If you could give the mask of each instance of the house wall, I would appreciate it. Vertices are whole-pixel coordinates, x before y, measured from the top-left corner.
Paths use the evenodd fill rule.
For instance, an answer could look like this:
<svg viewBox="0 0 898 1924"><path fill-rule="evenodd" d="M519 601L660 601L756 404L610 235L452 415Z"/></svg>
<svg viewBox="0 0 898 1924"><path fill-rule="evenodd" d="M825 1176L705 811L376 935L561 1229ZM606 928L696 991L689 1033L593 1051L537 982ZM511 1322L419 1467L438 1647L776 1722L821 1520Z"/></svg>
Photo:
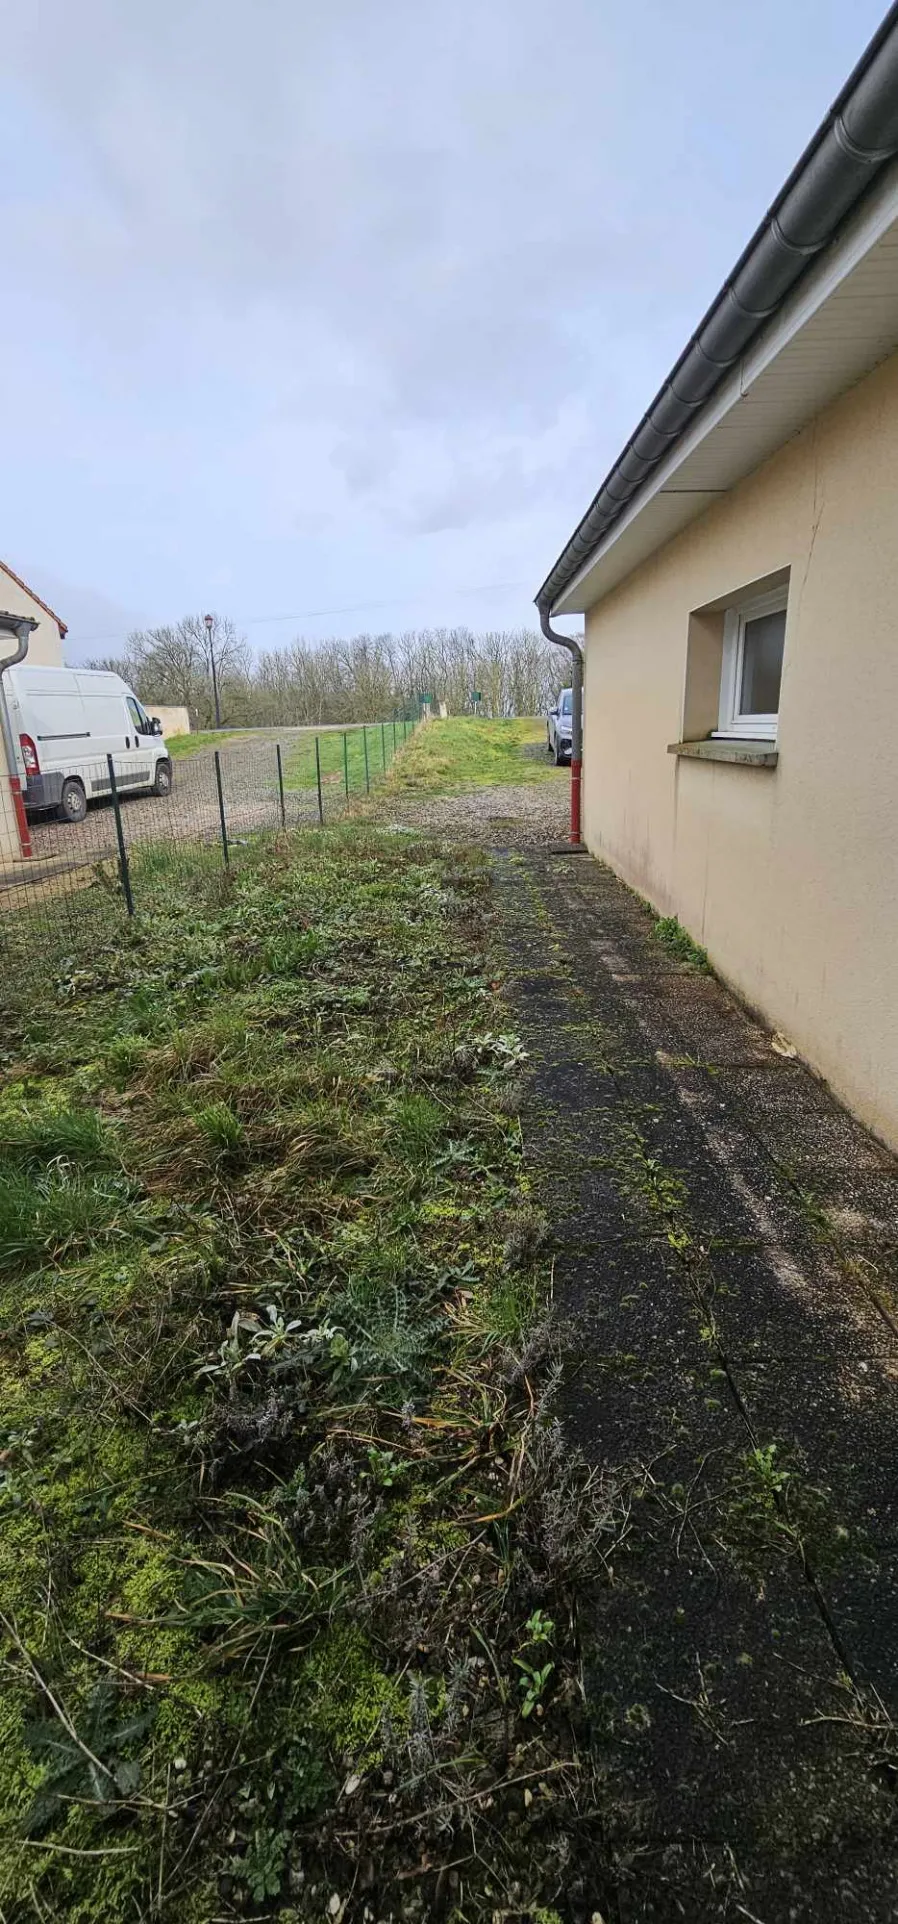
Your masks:
<svg viewBox="0 0 898 1924"><path fill-rule="evenodd" d="M890 1144L898 1149L898 379L896 355L843 397L586 615L584 828L588 845L665 914L676 914L735 988L794 1043L851 1107ZM694 613L784 567L791 569L776 770L676 758L665 751L689 725L696 690L686 704L687 638L701 630Z"/></svg>
<svg viewBox="0 0 898 1924"><path fill-rule="evenodd" d="M34 618L40 623L30 638L28 659L42 666L63 666L63 645L57 624L32 598L28 592L19 586L0 567L0 611ZM20 857L20 852L9 788L7 767L2 738L0 738L0 866ZM15 645L12 639L0 636L0 654L7 655Z"/></svg>

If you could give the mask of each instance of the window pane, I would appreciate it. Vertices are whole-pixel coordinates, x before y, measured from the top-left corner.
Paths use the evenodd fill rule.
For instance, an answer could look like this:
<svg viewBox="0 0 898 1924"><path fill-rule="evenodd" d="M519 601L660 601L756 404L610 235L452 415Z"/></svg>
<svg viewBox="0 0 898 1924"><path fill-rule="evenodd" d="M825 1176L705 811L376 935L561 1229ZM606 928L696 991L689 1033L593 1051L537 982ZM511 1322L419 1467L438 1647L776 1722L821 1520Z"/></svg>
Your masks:
<svg viewBox="0 0 898 1924"><path fill-rule="evenodd" d="M572 701L572 691L569 689L562 691L560 702L560 714L564 716L570 715L572 711L571 703Z"/></svg>
<svg viewBox="0 0 898 1924"><path fill-rule="evenodd" d="M743 633L743 650L739 713L743 715L768 715L778 713L786 616L784 610L747 620Z"/></svg>

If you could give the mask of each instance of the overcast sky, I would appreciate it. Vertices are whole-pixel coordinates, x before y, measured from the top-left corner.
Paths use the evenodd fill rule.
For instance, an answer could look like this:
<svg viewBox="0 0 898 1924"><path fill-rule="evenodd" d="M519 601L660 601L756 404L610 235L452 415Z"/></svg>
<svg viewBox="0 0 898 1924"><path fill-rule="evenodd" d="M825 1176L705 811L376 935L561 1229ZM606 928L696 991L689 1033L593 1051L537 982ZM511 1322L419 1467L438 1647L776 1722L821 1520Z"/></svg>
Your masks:
<svg viewBox="0 0 898 1924"><path fill-rule="evenodd" d="M566 537L876 26L884 0L528 0L98 0L0 0L4 72L0 214L6 281L0 313L4 435L0 556L48 597L72 627L71 659L112 650L134 621L160 622L210 605L235 616L258 647L309 635L451 623L510 625L533 621L532 597Z"/></svg>

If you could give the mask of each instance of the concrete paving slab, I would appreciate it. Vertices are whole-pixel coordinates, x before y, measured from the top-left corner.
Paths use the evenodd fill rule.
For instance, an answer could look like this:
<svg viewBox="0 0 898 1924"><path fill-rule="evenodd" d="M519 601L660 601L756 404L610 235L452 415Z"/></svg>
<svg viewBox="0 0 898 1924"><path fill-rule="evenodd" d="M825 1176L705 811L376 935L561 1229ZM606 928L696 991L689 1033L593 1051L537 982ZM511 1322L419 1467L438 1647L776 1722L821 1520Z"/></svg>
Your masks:
<svg viewBox="0 0 898 1924"><path fill-rule="evenodd" d="M620 1538L580 1625L596 1775L596 1811L615 1867L612 1924L748 1919L761 1924L884 1924L898 1920L897 1743L888 1716L898 1713L898 1325L888 1314L896 1279L892 1230L898 1167L801 1064L777 1056L766 1033L713 979L660 964L650 916L600 863L568 864L560 903L552 859L534 851L505 863L497 896L512 1012L531 1058L522 1121L535 1193L549 1216L554 1238L556 1313L568 1360L560 1405L567 1431L618 1498ZM551 1024L526 986L527 969L551 972Z"/></svg>

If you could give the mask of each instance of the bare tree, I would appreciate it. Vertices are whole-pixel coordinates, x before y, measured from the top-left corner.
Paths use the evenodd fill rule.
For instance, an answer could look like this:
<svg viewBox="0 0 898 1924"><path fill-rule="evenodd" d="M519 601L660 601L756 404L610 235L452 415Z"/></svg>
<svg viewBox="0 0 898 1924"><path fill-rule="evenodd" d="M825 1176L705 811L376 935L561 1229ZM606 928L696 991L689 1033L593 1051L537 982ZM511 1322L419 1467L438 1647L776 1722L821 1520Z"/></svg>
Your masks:
<svg viewBox="0 0 898 1924"><path fill-rule="evenodd" d="M132 684L145 702L186 706L195 724L207 728L215 717L212 668L214 659L217 682L227 721L247 719L247 689L250 683L250 661L248 647L229 618L213 616L210 632L202 615L188 615L175 624L131 633L123 657L92 664L117 670Z"/></svg>
<svg viewBox="0 0 898 1924"><path fill-rule="evenodd" d="M475 693L481 713L493 718L540 714L550 707L562 683L557 652L531 630L475 632L463 627L337 637L317 643L301 637L286 647L251 658L246 642L228 616L212 616L211 631L200 614L183 617L176 625L133 633L120 660L93 664L117 668L149 704L169 702L188 707L195 724L206 728L215 717L212 660L226 724L279 726L382 720L395 714L415 714L425 693L457 715L471 712Z"/></svg>

